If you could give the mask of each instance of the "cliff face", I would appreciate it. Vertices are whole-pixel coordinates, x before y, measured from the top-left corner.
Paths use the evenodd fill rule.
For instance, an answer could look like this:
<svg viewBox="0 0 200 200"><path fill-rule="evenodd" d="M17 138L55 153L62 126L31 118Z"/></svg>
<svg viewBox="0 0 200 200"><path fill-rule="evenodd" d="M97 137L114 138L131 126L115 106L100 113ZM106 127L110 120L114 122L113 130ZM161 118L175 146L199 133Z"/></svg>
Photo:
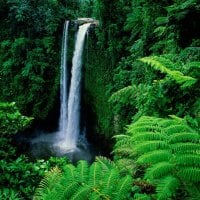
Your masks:
<svg viewBox="0 0 200 200"><path fill-rule="evenodd" d="M96 26L97 26L99 25L99 21L92 18L77 18L79 19L75 20L75 24L76 22L79 26L80 25L87 23L90 23Z"/></svg>

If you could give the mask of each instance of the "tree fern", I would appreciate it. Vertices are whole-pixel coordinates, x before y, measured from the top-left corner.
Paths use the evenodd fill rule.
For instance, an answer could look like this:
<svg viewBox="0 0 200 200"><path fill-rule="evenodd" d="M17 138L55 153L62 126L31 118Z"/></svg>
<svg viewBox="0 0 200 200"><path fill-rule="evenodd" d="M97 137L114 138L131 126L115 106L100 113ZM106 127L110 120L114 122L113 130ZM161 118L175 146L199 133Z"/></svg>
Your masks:
<svg viewBox="0 0 200 200"><path fill-rule="evenodd" d="M148 168L147 169L145 175L145 179L149 179L152 180L162 178L163 176L167 176L173 173L173 171L175 167L175 165L168 162L161 162L157 163Z"/></svg>
<svg viewBox="0 0 200 200"><path fill-rule="evenodd" d="M140 142L134 146L134 151L135 151L140 154L143 153L144 153L158 149L165 149L169 148L169 146L166 141L158 140L151 140L153 141L148 141Z"/></svg>
<svg viewBox="0 0 200 200"><path fill-rule="evenodd" d="M153 117L143 116L136 122L128 126L127 131L128 137L116 137L117 141L114 150L116 162L123 166L123 162L120 162L121 157L125 160L133 159L134 154L134 159L139 167L143 166L144 172L143 179L147 179L156 185L157 199L169 199L176 195L176 189L179 189L184 186L187 192L187 185L189 184L195 186L200 179L200 154L199 156L200 148L200 135L189 127L183 120L174 116L170 119L166 119ZM129 147L129 151L125 151L123 150ZM137 166L136 166L131 169L137 170ZM120 156L117 156L119 152Z"/></svg>
<svg viewBox="0 0 200 200"><path fill-rule="evenodd" d="M177 154L176 157L176 161L177 165L184 166L193 166L200 167L200 155L198 154Z"/></svg>
<svg viewBox="0 0 200 200"><path fill-rule="evenodd" d="M143 141L158 140L162 140L166 139L166 136L159 132L144 132L142 133L137 133L132 136L133 139L137 141Z"/></svg>
<svg viewBox="0 0 200 200"><path fill-rule="evenodd" d="M84 185L78 188L78 189L70 199L71 200L84 200L88 199L89 194L90 194L91 189L88 185Z"/></svg>
<svg viewBox="0 0 200 200"><path fill-rule="evenodd" d="M132 183L132 178L128 176L125 177L120 180L119 181L117 185L116 190L117 191L114 195L113 200L120 200L127 199L130 194L129 193L129 187L128 189L127 185L131 185Z"/></svg>
<svg viewBox="0 0 200 200"><path fill-rule="evenodd" d="M166 74L175 81L179 84L184 88L185 87L189 87L195 83L196 83L197 80L195 78L188 76L185 75L179 71L175 70L174 69L174 65L170 60L163 57L153 56L149 57L146 57L139 59L140 61L149 65L153 67L154 69Z"/></svg>
<svg viewBox="0 0 200 200"><path fill-rule="evenodd" d="M134 200L151 200L151 198L146 194L142 194L136 193L134 196Z"/></svg>
<svg viewBox="0 0 200 200"><path fill-rule="evenodd" d="M180 168L179 173L178 171L178 176L189 182L195 182L195 183L200 181L200 168L198 167L183 167L185 168Z"/></svg>
<svg viewBox="0 0 200 200"><path fill-rule="evenodd" d="M98 185L99 179L103 178L102 177L102 175L101 166L96 162L94 162L90 168L89 177L89 184L94 186Z"/></svg>
<svg viewBox="0 0 200 200"><path fill-rule="evenodd" d="M158 194L157 197L158 200L167 200L173 196L174 196L175 193L180 184L179 180L176 178L172 176L167 176L161 180L158 185L156 189Z"/></svg>
<svg viewBox="0 0 200 200"><path fill-rule="evenodd" d="M112 169L112 170L108 172L105 174L105 178L103 180L102 187L103 187L101 191L102 191L102 192L105 196L111 194L109 193L113 193L115 191L116 187L113 183L116 183L117 182L119 177L118 176L118 172L119 174L118 170L114 169Z"/></svg>
<svg viewBox="0 0 200 200"><path fill-rule="evenodd" d="M64 172L58 177L54 181L55 173L49 172L46 177L42 181L37 190L34 199L37 200L67 200L65 199L74 200L81 200L92 199L90 200L101 199L106 200L113 199L117 199L121 200L126 199L127 196L130 196L132 182L132 178L129 176L125 176L121 175L120 170L110 161L104 158L100 157L90 166L84 161L80 161L76 167L69 164L65 167ZM50 184L46 184L46 183L51 182Z"/></svg>
<svg viewBox="0 0 200 200"><path fill-rule="evenodd" d="M148 163L154 164L159 162L168 161L171 159L172 155L172 153L168 150L154 150L156 151L152 151L142 155L137 159L137 163L140 164L150 164Z"/></svg>
<svg viewBox="0 0 200 200"><path fill-rule="evenodd" d="M38 189L36 191L35 195L33 199L36 200L38 200L46 196L50 193L50 189L51 190L54 188L55 184L59 182L61 177L61 172L58 168L54 168L49 172L47 173L45 178L43 179L39 185Z"/></svg>
<svg viewBox="0 0 200 200"><path fill-rule="evenodd" d="M76 169L77 173L77 178L81 183L85 181L86 180L88 180L89 171L89 167L87 162L86 161L83 161L79 162L79 163L77 167L77 171Z"/></svg>
<svg viewBox="0 0 200 200"><path fill-rule="evenodd" d="M180 132L182 133L178 132L180 133L175 133L169 136L169 141L170 143L185 142L190 142L188 141L193 142L198 142L199 140L199 135L198 133L190 132L192 133L186 132Z"/></svg>

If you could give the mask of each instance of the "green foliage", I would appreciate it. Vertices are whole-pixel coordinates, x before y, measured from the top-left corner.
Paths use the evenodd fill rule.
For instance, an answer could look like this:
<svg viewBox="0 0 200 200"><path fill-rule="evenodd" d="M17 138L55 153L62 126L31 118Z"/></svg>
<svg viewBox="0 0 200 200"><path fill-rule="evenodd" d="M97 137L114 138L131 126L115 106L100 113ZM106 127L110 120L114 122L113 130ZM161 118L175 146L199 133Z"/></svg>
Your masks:
<svg viewBox="0 0 200 200"><path fill-rule="evenodd" d="M177 189L183 189L191 195L192 187L199 191L199 187L196 188L196 184L198 184L200 175L199 154L200 145L199 142L199 133L196 132L187 125L183 119L172 116L172 119L167 119L151 117L146 117L142 117L136 122L128 126L127 132L128 136L124 135L116 136L117 142L114 148L115 159L118 160L126 158L136 162L135 171L143 165L144 172L143 179L147 180L156 185L157 199L167 199L172 198L177 195L176 193ZM130 148L128 152L123 151L126 148ZM191 188L187 188L187 184L191 186ZM124 166L127 164L124 161ZM191 196L193 199L195 196Z"/></svg>
<svg viewBox="0 0 200 200"><path fill-rule="evenodd" d="M1 75L0 84L2 89L0 93L0 101L15 101L22 113L29 116L33 116L36 120L40 119L44 120L52 109L53 109L58 92L59 84L59 68L61 36L63 22L67 19L74 19L76 15L77 9L79 9L78 0L62 1L52 0L30 1L26 0L22 1L16 0L3 1L2 6L6 12L0 11L0 15L3 20L1 22L1 26L3 30L0 35L1 40L0 45L0 77Z"/></svg>
<svg viewBox="0 0 200 200"><path fill-rule="evenodd" d="M192 85L196 83L197 80L196 79L189 76L187 76L183 75L180 71L174 70L173 71L174 65L170 60L169 60L162 57L154 56L152 57L145 57L140 59L140 61L149 65L153 67L154 69L166 74L171 78L177 82L177 83L182 85L183 88L187 87L191 87Z"/></svg>
<svg viewBox="0 0 200 200"><path fill-rule="evenodd" d="M0 173L2 174L0 178L0 194L4 196L5 199L11 197L10 195L11 194L16 195L20 199L24 198L25 199L32 199L32 196L37 186L40 181L49 170L53 167L58 166L63 170L64 166L69 162L64 158L50 158L50 159L46 161L41 159L34 162L30 162L25 156L21 156L19 157L10 161L6 160L5 159L0 161ZM11 188L10 194L7 191Z"/></svg>
<svg viewBox="0 0 200 200"><path fill-rule="evenodd" d="M55 169L47 174L45 178L41 182L35 194L34 198L35 200L44 199L75 199L79 200L92 199L114 199L119 200L126 199L130 196L131 184L132 180L130 176L122 176L116 166L108 160L104 158L97 158L97 161L90 166L84 161L79 161L77 168L72 165L67 165L62 173L57 169Z"/></svg>
<svg viewBox="0 0 200 200"><path fill-rule="evenodd" d="M1 159L13 156L15 155L15 150L11 144L12 138L12 136L18 132L19 131L23 130L28 127L31 123L32 122L32 118L29 118L22 115L19 111L15 103L14 102L10 103L6 103L0 102L0 154Z"/></svg>
<svg viewBox="0 0 200 200"><path fill-rule="evenodd" d="M147 69L143 74L144 78L143 83L134 84L133 82L131 86L124 87L116 92L112 94L109 101L112 103L113 109L116 114L121 116L121 120L128 123L131 117L134 116L133 119L136 120L143 115L147 115L163 117L168 115L175 114L178 116L183 117L187 114L188 119L198 131L199 124L198 115L199 110L198 106L199 98L198 92L199 92L198 84L199 80L197 76L197 79L195 73L190 73L193 67L198 69L198 62L190 62L185 64L179 60L174 61L173 55L164 55L160 56L153 56L145 57L138 60L153 67L158 72L154 72L155 76L152 76L151 69ZM188 99L187 96L193 96L193 99ZM151 78L146 78L148 73ZM188 75L184 75L183 72L188 73ZM134 76L134 80L139 81ZM195 77L194 78L189 75L191 74ZM138 73L136 68L136 73Z"/></svg>
<svg viewBox="0 0 200 200"><path fill-rule="evenodd" d="M30 124L33 118L29 118L22 115L21 114L18 109L15 103L15 102L10 103L6 103L0 102L0 120L1 118L0 130L1 136L7 136L12 135L28 127Z"/></svg>

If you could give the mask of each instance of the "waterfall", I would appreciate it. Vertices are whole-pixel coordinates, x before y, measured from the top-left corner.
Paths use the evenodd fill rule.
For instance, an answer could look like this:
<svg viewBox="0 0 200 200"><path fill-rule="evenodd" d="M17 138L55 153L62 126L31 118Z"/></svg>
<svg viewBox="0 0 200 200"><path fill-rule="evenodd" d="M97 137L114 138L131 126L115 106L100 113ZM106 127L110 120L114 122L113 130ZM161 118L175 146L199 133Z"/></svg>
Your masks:
<svg viewBox="0 0 200 200"><path fill-rule="evenodd" d="M69 21L66 21L64 25L62 42L61 59L61 65L60 90L60 111L59 128L58 135L59 139L64 139L66 135L67 125L67 113L68 95L68 88L67 81L68 83L67 74L67 51L68 33Z"/></svg>
<svg viewBox="0 0 200 200"><path fill-rule="evenodd" d="M57 130L55 134L48 134L41 132L39 136L31 140L31 146L30 150L33 157L40 157L45 158L50 155L53 156L66 156L72 161L76 161L84 159L90 162L95 154L91 150L83 133L85 130L80 126L81 96L81 90L82 68L82 55L84 47L84 43L85 39L90 23L86 23L83 25L79 26L79 29L77 33L74 52L72 61L71 76L68 72L69 70L67 64L67 53L68 31L69 23L67 20L64 25L63 35L62 42L61 61L60 72L61 72L60 79L60 112L58 132Z"/></svg>
<svg viewBox="0 0 200 200"><path fill-rule="evenodd" d="M74 53L73 56L72 63L71 80L69 93L68 104L68 113L67 128L67 132L65 140L67 146L74 148L76 147L77 141L79 137L80 131L80 110L81 90L81 84L82 64L82 52L83 52L85 36L90 25L90 22L79 27L76 40Z"/></svg>
<svg viewBox="0 0 200 200"><path fill-rule="evenodd" d="M81 88L82 66L82 55L84 47L85 36L90 25L90 23L85 24L80 26L78 31L75 44L75 48L72 61L71 79L69 93L68 95L67 86L67 42L68 22L66 22L64 29L63 38L62 53L61 60L62 58L61 65L61 89L60 87L61 93L61 99L60 97L61 103L60 117L59 128L59 140L61 139L59 144L60 148L65 149L72 149L76 148L77 143L80 133L80 111L81 107L80 103L81 99Z"/></svg>

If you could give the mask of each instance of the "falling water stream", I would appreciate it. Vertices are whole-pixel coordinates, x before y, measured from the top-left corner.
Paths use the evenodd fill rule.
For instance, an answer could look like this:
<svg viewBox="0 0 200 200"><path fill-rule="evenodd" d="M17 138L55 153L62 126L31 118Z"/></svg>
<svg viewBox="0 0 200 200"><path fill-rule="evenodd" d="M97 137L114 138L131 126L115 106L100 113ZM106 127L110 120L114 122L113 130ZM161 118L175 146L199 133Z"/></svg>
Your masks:
<svg viewBox="0 0 200 200"><path fill-rule="evenodd" d="M61 61L60 80L60 110L59 127L58 136L60 139L64 139L66 137L67 123L67 115L68 97L68 76L67 59L68 35L69 21L66 21L64 25L63 34L62 44L61 57Z"/></svg>
<svg viewBox="0 0 200 200"><path fill-rule="evenodd" d="M80 136L80 106L81 94L82 60L82 56L84 45L85 37L88 29L90 25L90 22L79 27L79 29L77 35L73 57L72 61L71 80L70 84L69 95L67 95L67 90L66 75L67 77L65 62L65 56L62 56L63 61L60 62L62 63L61 67L62 73L61 71L62 76L61 81L61 108L60 125L61 129L59 130L59 134L63 137L61 143L60 141L57 145L63 150L72 150L76 148L77 147L77 143ZM64 33L64 37L63 41L66 42L65 39L65 34ZM63 48L64 51L67 51L67 48ZM66 55L66 52L63 52L64 55ZM67 44L63 44L64 47ZM67 109L66 107L67 104Z"/></svg>

